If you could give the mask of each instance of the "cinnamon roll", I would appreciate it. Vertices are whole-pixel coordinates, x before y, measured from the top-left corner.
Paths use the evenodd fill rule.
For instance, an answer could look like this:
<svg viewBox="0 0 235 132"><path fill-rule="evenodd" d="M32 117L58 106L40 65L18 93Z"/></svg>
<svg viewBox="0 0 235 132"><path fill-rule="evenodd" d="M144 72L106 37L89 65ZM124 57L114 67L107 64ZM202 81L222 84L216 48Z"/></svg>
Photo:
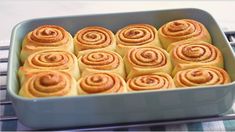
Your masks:
<svg viewBox="0 0 235 132"><path fill-rule="evenodd" d="M21 79L25 76L24 75L30 72L33 72L43 70L54 70L65 71L69 73L75 77L75 79L78 79L80 75L80 70L79 72L78 64L76 56L69 52L61 50L42 50L44 51L39 51L35 53L30 55L27 59L22 67L20 67L19 72Z"/></svg>
<svg viewBox="0 0 235 132"><path fill-rule="evenodd" d="M174 82L170 75L169 74L158 72L160 73L146 74L142 75L131 78L127 81L127 90L130 91L134 91L151 90L158 90L174 88L175 87Z"/></svg>
<svg viewBox="0 0 235 132"><path fill-rule="evenodd" d="M148 24L131 24L121 29L116 33L117 45L116 51L123 57L128 50L132 48L148 46L152 46L161 47L161 45L159 41L157 29L154 27Z"/></svg>
<svg viewBox="0 0 235 132"><path fill-rule="evenodd" d="M223 58L222 54L219 49L214 46L213 45L203 41L195 40L197 41L181 41L174 43L170 46L168 48L168 52L169 50L174 66L175 64L175 67L172 73L173 76L177 71L189 68L191 68L203 66L214 66L223 68Z"/></svg>
<svg viewBox="0 0 235 132"><path fill-rule="evenodd" d="M130 50L128 52L125 56L124 58L124 62L126 66L126 71L128 74L127 79L131 78L131 77L143 74L148 74L158 72L164 72L170 74L171 74L172 68L172 66L169 54L164 50L158 47L139 47L137 48L133 48Z"/></svg>
<svg viewBox="0 0 235 132"><path fill-rule="evenodd" d="M69 73L60 71L39 71L41 72L37 72L31 73L26 75L25 81L23 83L21 88L19 92L19 95L27 98L33 98L52 97L69 96L73 96L77 95L76 82L75 80Z"/></svg>
<svg viewBox="0 0 235 132"><path fill-rule="evenodd" d="M87 75L88 73L101 72L110 72L118 74L124 78L125 78L125 71L123 62L122 57L118 54L112 51L106 51L101 50L97 51L92 51L80 57L79 56L78 62L80 69L83 75Z"/></svg>
<svg viewBox="0 0 235 132"><path fill-rule="evenodd" d="M211 37L208 31L203 24L197 21L189 19L179 19L181 20L176 20L169 22L165 24L160 28L158 33L160 41L163 47L163 48L167 49L167 48L171 43L183 40L191 39L192 40L201 40L206 42L211 43Z"/></svg>
<svg viewBox="0 0 235 132"><path fill-rule="evenodd" d="M45 25L41 26L28 33L25 37L22 44L22 49L20 54L21 62L24 62L27 58L30 55L35 52L43 50L56 49L62 49L67 51L73 53L74 51L73 39L69 32L66 31L66 30L59 26L53 25Z"/></svg>
<svg viewBox="0 0 235 132"><path fill-rule="evenodd" d="M210 66L206 67L201 67L188 69L177 72L174 78L175 85L178 87L185 87L202 86L219 85L229 83L231 82L230 78L228 74L224 69L216 67Z"/></svg>
<svg viewBox="0 0 235 132"><path fill-rule="evenodd" d="M91 27L87 27L80 30L75 34L74 41L75 49L75 53L78 57L86 53L87 51L100 49L103 50L114 50L116 47L116 40L114 34L109 30L105 28L97 26L89 26Z"/></svg>
<svg viewBox="0 0 235 132"><path fill-rule="evenodd" d="M99 73L94 73L81 77L81 78L78 82L78 95L98 94L118 93L122 93L126 92L126 86L125 82L122 77L121 78L118 74L101 72Z"/></svg>

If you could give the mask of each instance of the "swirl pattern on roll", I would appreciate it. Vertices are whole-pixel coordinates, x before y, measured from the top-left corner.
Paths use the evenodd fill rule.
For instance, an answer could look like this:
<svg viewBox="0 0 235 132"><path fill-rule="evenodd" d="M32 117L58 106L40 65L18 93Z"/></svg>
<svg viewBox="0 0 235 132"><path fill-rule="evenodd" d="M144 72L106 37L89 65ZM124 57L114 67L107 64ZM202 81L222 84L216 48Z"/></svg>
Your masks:
<svg viewBox="0 0 235 132"><path fill-rule="evenodd" d="M77 79L78 79L80 75L80 71L79 71L77 59L75 55L70 52L66 52L68 51L53 49L55 50L44 50L36 52L30 55L25 62L24 65L20 68L19 73L20 77L23 78L24 74L26 74L30 72L34 72L40 70L57 70L69 72L72 75Z"/></svg>
<svg viewBox="0 0 235 132"><path fill-rule="evenodd" d="M176 37L180 37L184 39L187 38L191 38L191 37L199 35L202 31L202 27L196 22L191 20L177 20L175 21L167 23L164 27L163 25L162 33L167 36Z"/></svg>
<svg viewBox="0 0 235 132"><path fill-rule="evenodd" d="M158 47L137 47L139 48L134 48L130 49L123 59L125 63L126 67L126 71L128 74L127 79L131 78L135 76L143 74L147 74L159 72L164 72L170 74L172 70L172 66L169 54L164 50Z"/></svg>
<svg viewBox="0 0 235 132"><path fill-rule="evenodd" d="M131 24L121 29L116 33L117 45L116 51L123 57L131 48L142 47L154 46L155 47L161 47L161 45L159 41L157 29L153 26L148 24Z"/></svg>
<svg viewBox="0 0 235 132"><path fill-rule="evenodd" d="M174 75L177 71L189 68L204 66L214 66L223 68L223 58L222 54L219 49L214 46L213 45L203 41L181 41L174 43L168 47L168 49L172 58L173 64L174 62L175 67L172 73Z"/></svg>
<svg viewBox="0 0 235 132"><path fill-rule="evenodd" d="M134 91L151 90L156 90L165 89L174 88L175 86L173 80L170 75L169 75L165 73L157 73L155 74L149 74L137 76L132 78L127 81L128 89L128 91Z"/></svg>
<svg viewBox="0 0 235 132"><path fill-rule="evenodd" d="M81 57L81 59L82 63L86 65L88 67L100 70L108 70L117 68L118 64L119 66L120 61L119 57L114 52L106 51L95 51L88 53Z"/></svg>
<svg viewBox="0 0 235 132"><path fill-rule="evenodd" d="M124 91L124 80L122 80L122 78L115 74L109 73L94 73L81 78L78 85L79 85L78 93L81 94L90 94L107 93L119 93Z"/></svg>
<svg viewBox="0 0 235 132"><path fill-rule="evenodd" d="M114 38L114 34L109 30L105 28L97 26L90 26L92 27L87 27L82 29L77 32L74 38L75 42L75 45L77 49L77 53L79 51L91 49L98 49L107 47L114 44L116 42Z"/></svg>
<svg viewBox="0 0 235 132"><path fill-rule="evenodd" d="M52 71L45 71L43 72L35 73L28 75L29 77L23 84L23 85L20 91L19 95L30 98L43 97L44 97L63 96L75 94L77 93L71 93L72 86L71 83L72 78L70 74L64 72Z"/></svg>
<svg viewBox="0 0 235 132"><path fill-rule="evenodd" d="M36 44L40 46L56 46L64 44L68 41L67 34L67 32L61 27L54 25L44 25L35 29L27 35L28 40L32 41L33 42L37 42Z"/></svg>
<svg viewBox="0 0 235 132"><path fill-rule="evenodd" d="M204 26L204 25L197 21L189 19L180 19L182 20L177 20L169 22L162 26L159 30L159 37L161 41L164 48L167 48L169 44L175 42L183 40L191 39L200 40L211 43L211 38L209 33L205 27Z"/></svg>
<svg viewBox="0 0 235 132"><path fill-rule="evenodd" d="M214 46L211 44L201 41L193 41L186 43L183 42L183 43L179 45L174 47L172 51L172 55L173 59L175 59L179 61L192 62L197 62L206 63L214 61L220 57L218 56L222 56L220 51Z"/></svg>
<svg viewBox="0 0 235 132"><path fill-rule="evenodd" d="M142 48L135 48L131 49L128 53L128 61L136 67L146 67L147 65L148 69L150 67L161 67L167 64L167 58L163 50L159 48L151 47L144 47Z"/></svg>
<svg viewBox="0 0 235 132"><path fill-rule="evenodd" d="M117 32L117 41L123 45L130 46L134 46L143 45L149 43L155 39L155 37L158 37L155 34L156 30L153 26L146 24L131 24L133 25L129 25L123 28Z"/></svg>
<svg viewBox="0 0 235 132"><path fill-rule="evenodd" d="M177 72L174 78L175 84L178 87L184 87L201 86L205 86L214 85L225 84L231 82L230 78L226 71L225 72L222 68L214 67L210 66L212 67L201 67L189 69L184 70Z"/></svg>
<svg viewBox="0 0 235 132"><path fill-rule="evenodd" d="M61 50L45 50L34 53L30 56L29 57L26 62L26 65L30 66L31 68L44 69L48 69L63 70L68 69L73 65L76 63L76 58L72 53Z"/></svg>

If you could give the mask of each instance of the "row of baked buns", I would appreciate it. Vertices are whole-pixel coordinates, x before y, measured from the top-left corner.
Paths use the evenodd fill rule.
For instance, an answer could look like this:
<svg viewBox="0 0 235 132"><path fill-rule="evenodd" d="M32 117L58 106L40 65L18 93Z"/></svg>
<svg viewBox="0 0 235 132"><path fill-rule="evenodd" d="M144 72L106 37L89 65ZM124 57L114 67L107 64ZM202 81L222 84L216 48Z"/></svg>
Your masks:
<svg viewBox="0 0 235 132"><path fill-rule="evenodd" d="M89 73L100 72L112 72L118 74L126 79L139 75L152 73L161 72L167 73L173 77L179 71L186 69L204 66L213 66L223 68L223 57L221 52L216 47L211 44L201 41L181 41L176 44L176 47L174 43L167 49L171 52L170 53L158 47L139 47L130 49L127 53L123 58L117 53L113 51L100 50L96 50L88 52L84 54L78 58L72 53L67 51L54 49L48 50L44 50L36 52L32 54L28 57L23 65L19 70L20 75L38 70L58 70L70 72L77 80L80 76L80 74L85 75Z"/></svg>
<svg viewBox="0 0 235 132"><path fill-rule="evenodd" d="M24 62L29 55L37 51L43 50L54 49L62 49L73 53L77 56L83 55L87 51L98 49L111 51L115 51L123 57L129 49L137 47L151 46L158 47L163 47L165 50L171 43L183 40L201 40L206 42L211 43L211 39L210 35L205 27L201 23L194 20L188 19L182 19L169 22L160 27L159 32L154 26L147 24L132 24L122 28L117 31L115 35L112 31L106 28L98 26L94 26L86 27L80 30L72 38L72 35L62 27L54 25L44 25L39 27L28 33L25 37L23 41L21 55L21 61Z"/></svg>
<svg viewBox="0 0 235 132"><path fill-rule="evenodd" d="M87 74L80 78L77 83L73 76L67 72L54 70L36 72L26 75L24 80L21 84L22 86L18 95L29 98L47 97L70 96L84 95L93 94L110 94L131 92L135 91L152 90L161 90L172 89L176 87L204 86L223 84L230 82L229 77L223 69L215 67L203 67L197 68L189 69L178 72L172 80L171 76L166 73L158 72L160 73L154 73L136 76L127 80L127 82L119 75L114 73L106 72L102 72Z"/></svg>
<svg viewBox="0 0 235 132"><path fill-rule="evenodd" d="M210 35L205 27L199 22L187 19L182 19L169 22L161 27L158 32L155 27L148 24L135 24L129 25L119 30L115 35L109 30L105 28L95 26L83 28L77 32L73 39L70 34L61 27L52 25L47 25L39 27L26 35L23 41L21 53L21 60L23 63L19 70L19 75L21 84L20 95L27 97L47 97L56 96L79 95L97 93L115 93L135 91L168 89L178 87L205 86L223 84L229 83L231 81L228 74L224 69L223 56L219 49L212 45Z"/></svg>

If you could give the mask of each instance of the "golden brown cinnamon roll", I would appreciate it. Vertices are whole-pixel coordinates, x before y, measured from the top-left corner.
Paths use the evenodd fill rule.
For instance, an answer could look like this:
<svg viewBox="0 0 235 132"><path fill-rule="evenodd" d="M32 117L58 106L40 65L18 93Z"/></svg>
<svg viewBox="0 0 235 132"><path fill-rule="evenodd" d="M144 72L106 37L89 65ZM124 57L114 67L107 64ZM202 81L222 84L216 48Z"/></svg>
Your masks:
<svg viewBox="0 0 235 132"><path fill-rule="evenodd" d="M172 73L174 76L177 71L189 68L191 68L203 66L214 66L223 68L223 58L222 54L219 49L214 46L213 45L203 41L197 41L181 41L174 43L172 43L172 45L168 47L168 52L169 50L174 66L175 64L175 67Z"/></svg>
<svg viewBox="0 0 235 132"><path fill-rule="evenodd" d="M163 48L167 49L167 48L171 43L183 40L191 39L194 40L201 40L206 42L211 43L211 39L210 35L208 31L203 24L197 21L189 19L182 19L178 20L175 20L167 23L162 26L159 30L159 38Z"/></svg>
<svg viewBox="0 0 235 132"><path fill-rule="evenodd" d="M154 27L148 24L131 24L121 29L116 33L117 45L116 51L123 57L128 50L132 48L148 46L152 46L161 47L161 45L159 41L157 29Z"/></svg>
<svg viewBox="0 0 235 132"><path fill-rule="evenodd" d="M45 25L41 26L28 33L25 37L23 41L22 48L20 55L21 61L24 62L27 58L30 55L35 52L43 50L58 49L65 50L69 52L73 53L74 51L73 39L69 32L66 31L66 30L59 26L53 25Z"/></svg>
<svg viewBox="0 0 235 132"><path fill-rule="evenodd" d="M114 50L116 47L116 40L114 34L109 30L105 28L97 26L89 26L91 27L87 27L80 30L75 34L74 41L75 49L75 53L78 57L86 53L87 51L100 49L103 50Z"/></svg>
<svg viewBox="0 0 235 132"><path fill-rule="evenodd" d="M76 82L75 80L69 73L60 71L39 71L41 72L36 72L28 74L24 77L26 77L19 92L19 95L24 97L31 98L51 97L68 96L73 96L77 95Z"/></svg>
<svg viewBox="0 0 235 132"><path fill-rule="evenodd" d="M77 79L79 78L80 74L79 67L78 69L78 64L76 56L69 52L61 50L42 50L44 51L39 51L35 53L30 55L27 59L22 67L20 67L19 72L21 79L24 78L24 75L30 72L33 72L43 70L56 70L65 71L69 73L75 77Z"/></svg>
<svg viewBox="0 0 235 132"><path fill-rule="evenodd" d="M111 73L106 73L102 72L104 73L92 73L88 75L81 77L81 78L78 82L78 93L79 95L96 94L100 94L117 93L122 93L126 92L126 86L125 82L122 77L117 74Z"/></svg>
<svg viewBox="0 0 235 132"><path fill-rule="evenodd" d="M87 75L88 73L101 72L110 72L118 74L124 78L125 78L125 71L123 62L122 57L118 54L112 51L105 51L99 50L97 51L92 51L79 57L78 61L80 69L83 75Z"/></svg>
<svg viewBox="0 0 235 132"><path fill-rule="evenodd" d="M230 78L226 71L221 68L210 66L208 67L201 67L188 69L177 72L174 78L175 85L178 87L185 87L202 86L216 85L225 84L231 82Z"/></svg>
<svg viewBox="0 0 235 132"><path fill-rule="evenodd" d="M127 79L128 79L135 76L143 74L148 74L158 72L164 72L170 74L171 74L172 68L172 66L169 54L164 50L158 47L139 47L137 48L133 48L125 55L124 60L126 67L126 71L128 74Z"/></svg>
<svg viewBox="0 0 235 132"><path fill-rule="evenodd" d="M131 78L127 81L127 90L130 91L134 91L151 90L159 90L173 88L175 87L174 82L170 75L169 74L158 72L160 73L146 74L142 75Z"/></svg>

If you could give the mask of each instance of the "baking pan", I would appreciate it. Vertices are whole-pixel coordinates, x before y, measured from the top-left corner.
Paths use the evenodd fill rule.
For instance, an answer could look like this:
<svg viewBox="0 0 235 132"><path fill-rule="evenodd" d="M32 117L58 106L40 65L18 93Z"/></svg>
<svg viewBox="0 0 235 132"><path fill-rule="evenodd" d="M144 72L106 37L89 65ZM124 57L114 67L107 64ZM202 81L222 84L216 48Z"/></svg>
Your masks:
<svg viewBox="0 0 235 132"><path fill-rule="evenodd" d="M91 15L73 16L46 18L29 20L22 22L15 26L12 32L10 52L9 56L8 75L8 88L7 90L11 98L15 110L19 120L25 125L29 127L38 129L76 127L117 123L123 123L143 121L160 120L201 117L206 116L220 115L230 109L233 103L235 94L235 58L231 48L225 36L212 16L203 10L195 9L173 9L169 10L160 10L136 12ZM177 19L182 19L185 18L194 19L204 24L211 34L213 40L213 44L220 49L224 56L225 69L229 74L233 82L229 84L208 87L194 88L184 88L171 90L153 91L144 91L136 93L115 94L103 95L96 95L69 97L61 97L45 98L29 99L18 96L17 94L19 90L19 80L17 76L17 72L20 65L19 55L23 38L28 32L41 25L48 24L55 24L63 27L73 35L80 29L84 27L94 25L103 26L113 31L114 33L119 29L131 23L147 23L155 26L158 28L166 22Z"/></svg>

